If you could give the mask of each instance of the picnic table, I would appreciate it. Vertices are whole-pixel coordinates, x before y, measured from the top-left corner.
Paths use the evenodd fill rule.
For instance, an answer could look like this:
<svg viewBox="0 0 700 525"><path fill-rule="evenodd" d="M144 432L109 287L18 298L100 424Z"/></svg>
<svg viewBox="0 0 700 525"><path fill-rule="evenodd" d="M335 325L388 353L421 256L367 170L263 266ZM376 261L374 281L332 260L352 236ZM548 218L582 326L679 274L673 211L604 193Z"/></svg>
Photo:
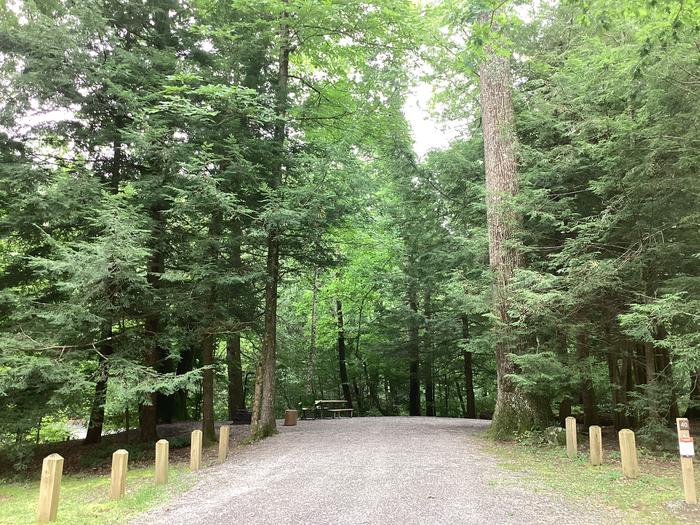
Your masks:
<svg viewBox="0 0 700 525"><path fill-rule="evenodd" d="M316 400L313 407L302 407L302 419L315 419L319 417L324 420L324 412L327 412L331 414L333 418L340 417L340 415L344 413L352 418L353 408L346 408L347 400L337 400ZM313 417L309 417L307 416L312 413Z"/></svg>

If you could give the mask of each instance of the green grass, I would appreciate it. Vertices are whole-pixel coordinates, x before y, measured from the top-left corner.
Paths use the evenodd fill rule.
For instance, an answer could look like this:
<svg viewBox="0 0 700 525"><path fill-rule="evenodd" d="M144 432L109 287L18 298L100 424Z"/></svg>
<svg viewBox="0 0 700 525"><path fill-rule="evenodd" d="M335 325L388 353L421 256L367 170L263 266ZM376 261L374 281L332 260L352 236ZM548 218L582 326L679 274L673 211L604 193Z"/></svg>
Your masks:
<svg viewBox="0 0 700 525"><path fill-rule="evenodd" d="M128 518L166 501L187 488L194 480L185 465L170 465L168 484L156 487L153 483L153 468L136 468L129 470L126 483L126 495L119 501L108 501L109 476L81 475L65 475L62 480L58 511L58 519L54 523L59 525L113 524L126 522ZM35 522L39 488L39 480L13 483L0 482L0 525L28 525Z"/></svg>
<svg viewBox="0 0 700 525"><path fill-rule="evenodd" d="M622 477L620 465L608 453L606 457L607 463L601 466L595 467L589 464L587 455L581 454L574 460L567 459L565 448L553 447L538 447L513 444L488 444L485 450L500 457L500 467L519 473L517 484L535 492L554 492L567 498L616 508L623 511L629 523L653 523L666 524L694 522L700 518L700 511L688 508L683 502L683 494L679 463L652 457L640 457L641 478L634 480L629 480ZM674 511L669 511L669 502Z"/></svg>

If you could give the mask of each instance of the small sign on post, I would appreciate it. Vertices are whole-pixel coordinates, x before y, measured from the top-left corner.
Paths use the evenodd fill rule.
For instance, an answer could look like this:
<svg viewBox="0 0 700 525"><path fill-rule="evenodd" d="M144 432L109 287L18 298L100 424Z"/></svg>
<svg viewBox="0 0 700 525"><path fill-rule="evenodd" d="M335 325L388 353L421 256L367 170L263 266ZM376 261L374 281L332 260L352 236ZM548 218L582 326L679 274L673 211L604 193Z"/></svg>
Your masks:
<svg viewBox="0 0 700 525"><path fill-rule="evenodd" d="M679 443L679 451L681 458L682 477L685 500L687 504L697 504L697 498L695 486L693 459L695 454L694 449L694 443L693 439L690 435L689 422L687 418L676 418Z"/></svg>
<svg viewBox="0 0 700 525"><path fill-rule="evenodd" d="M566 427L566 434L567 454L570 459L574 459L577 454L577 435L576 420L573 416L568 416L565 421Z"/></svg>

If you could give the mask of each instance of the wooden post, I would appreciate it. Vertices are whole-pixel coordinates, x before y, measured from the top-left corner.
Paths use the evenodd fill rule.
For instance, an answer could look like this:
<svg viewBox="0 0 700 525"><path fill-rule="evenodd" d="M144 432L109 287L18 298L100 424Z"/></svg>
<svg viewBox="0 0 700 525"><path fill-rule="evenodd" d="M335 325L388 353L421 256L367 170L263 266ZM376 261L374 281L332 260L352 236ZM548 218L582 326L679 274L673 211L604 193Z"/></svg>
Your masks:
<svg viewBox="0 0 700 525"><path fill-rule="evenodd" d="M576 420L573 416L568 416L565 421L566 429L566 434L567 454L570 459L575 459L577 452L577 439Z"/></svg>
<svg viewBox="0 0 700 525"><path fill-rule="evenodd" d="M285 412L284 422L284 426L296 426L297 424L297 410L287 409Z"/></svg>
<svg viewBox="0 0 700 525"><path fill-rule="evenodd" d="M601 465L603 461L602 436L601 427L596 425L589 427L590 460L591 464L595 466Z"/></svg>
<svg viewBox="0 0 700 525"><path fill-rule="evenodd" d="M41 524L56 520L59 498L64 458L59 455L54 453L44 458L42 465L42 470L37 517L37 522Z"/></svg>
<svg viewBox="0 0 700 525"><path fill-rule="evenodd" d="M219 462L223 462L226 458L228 453L229 441L229 437L230 425L223 425L220 427L219 438L219 445L218 458Z"/></svg>
<svg viewBox="0 0 700 525"><path fill-rule="evenodd" d="M690 435L688 418L676 418L679 443L679 448L681 459L682 478L685 500L687 504L697 504L697 498L695 485L693 461L694 453L694 446L693 439Z"/></svg>
<svg viewBox="0 0 700 525"><path fill-rule="evenodd" d="M633 431L628 429L623 429L618 432L623 475L627 478L632 479L638 478L640 473L638 464L635 439L635 435Z"/></svg>
<svg viewBox="0 0 700 525"><path fill-rule="evenodd" d="M201 467L202 441L202 430L194 430L191 434L191 448L190 469L193 471L198 471Z"/></svg>
<svg viewBox="0 0 700 525"><path fill-rule="evenodd" d="M109 493L109 499L113 500L120 499L124 494L126 477L128 466L128 451L123 449L113 452L112 460L111 479Z"/></svg>
<svg viewBox="0 0 700 525"><path fill-rule="evenodd" d="M155 485L165 484L168 478L169 446L169 442L164 439L160 439L156 444L155 474Z"/></svg>

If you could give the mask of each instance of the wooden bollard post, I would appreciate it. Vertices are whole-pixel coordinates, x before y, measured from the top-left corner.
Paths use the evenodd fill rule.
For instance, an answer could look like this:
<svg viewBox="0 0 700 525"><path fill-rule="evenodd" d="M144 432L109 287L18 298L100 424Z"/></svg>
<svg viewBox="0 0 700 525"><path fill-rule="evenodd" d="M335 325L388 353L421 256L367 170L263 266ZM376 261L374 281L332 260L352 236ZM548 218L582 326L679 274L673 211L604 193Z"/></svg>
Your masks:
<svg viewBox="0 0 700 525"><path fill-rule="evenodd" d="M155 485L165 484L168 480L169 452L169 441L162 439L157 442L155 447L156 451L155 466Z"/></svg>
<svg viewBox="0 0 700 525"><path fill-rule="evenodd" d="M591 464L595 466L601 465L603 461L602 438L601 426L594 425L589 427L590 460Z"/></svg>
<svg viewBox="0 0 700 525"><path fill-rule="evenodd" d="M222 425L220 428L219 439L219 443L218 458L219 462L223 462L226 458L228 453L229 441L229 437L230 425Z"/></svg>
<svg viewBox="0 0 700 525"><path fill-rule="evenodd" d="M679 443L679 449L681 460L682 477L685 500L688 504L697 504L697 498L695 485L693 461L694 453L694 444L693 439L690 435L688 418L676 418Z"/></svg>
<svg viewBox="0 0 700 525"><path fill-rule="evenodd" d="M566 429L566 433L567 455L570 459L575 459L577 452L577 439L576 420L573 416L568 416L565 421Z"/></svg>
<svg viewBox="0 0 700 525"><path fill-rule="evenodd" d="M297 416L298 414L296 410L290 409L286 409L285 412L284 422L284 426L296 426L297 424Z"/></svg>
<svg viewBox="0 0 700 525"><path fill-rule="evenodd" d="M109 493L109 499L113 500L120 499L124 494L126 477L128 466L128 450L121 449L114 452L112 458L111 479Z"/></svg>
<svg viewBox="0 0 700 525"><path fill-rule="evenodd" d="M64 458L58 454L54 453L43 459L37 518L37 522L41 524L56 520L59 498Z"/></svg>
<svg viewBox="0 0 700 525"><path fill-rule="evenodd" d="M191 450L190 467L191 471L198 471L201 467L202 441L202 430L194 430L191 434Z"/></svg>
<svg viewBox="0 0 700 525"><path fill-rule="evenodd" d="M640 473L638 464L635 439L635 435L633 431L628 429L623 429L618 432L623 475L627 478L632 479L638 478Z"/></svg>

